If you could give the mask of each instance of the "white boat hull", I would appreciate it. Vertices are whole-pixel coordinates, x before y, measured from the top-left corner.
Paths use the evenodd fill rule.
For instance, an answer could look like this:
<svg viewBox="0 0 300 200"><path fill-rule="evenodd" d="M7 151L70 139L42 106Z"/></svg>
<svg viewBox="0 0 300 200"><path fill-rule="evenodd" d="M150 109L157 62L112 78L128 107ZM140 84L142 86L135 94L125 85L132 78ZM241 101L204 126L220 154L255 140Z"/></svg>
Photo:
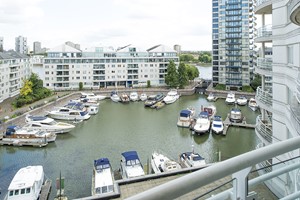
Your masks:
<svg viewBox="0 0 300 200"><path fill-rule="evenodd" d="M65 120L86 120L90 118L90 115L87 114L83 116L79 115L67 115L59 113L52 112L48 112L48 115L54 119Z"/></svg>

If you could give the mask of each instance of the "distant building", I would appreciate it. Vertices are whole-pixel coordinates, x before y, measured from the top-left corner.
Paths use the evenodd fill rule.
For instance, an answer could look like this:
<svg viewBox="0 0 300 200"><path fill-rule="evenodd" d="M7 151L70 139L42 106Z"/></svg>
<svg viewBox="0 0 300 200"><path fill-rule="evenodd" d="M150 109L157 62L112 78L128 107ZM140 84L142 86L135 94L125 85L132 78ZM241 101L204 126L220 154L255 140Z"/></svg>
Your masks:
<svg viewBox="0 0 300 200"><path fill-rule="evenodd" d="M3 44L4 46L3 41L3 37L0 37L0 52L3 52L4 49Z"/></svg>
<svg viewBox="0 0 300 200"><path fill-rule="evenodd" d="M33 53L35 54L43 52L42 51L41 44L42 43L37 41L33 43Z"/></svg>
<svg viewBox="0 0 300 200"><path fill-rule="evenodd" d="M181 45L176 44L175 46L174 44L174 50L179 54L181 54Z"/></svg>
<svg viewBox="0 0 300 200"><path fill-rule="evenodd" d="M76 44L70 41L66 41L68 42L65 42L65 44L76 49L80 50L80 44Z"/></svg>
<svg viewBox="0 0 300 200"><path fill-rule="evenodd" d="M27 38L25 37L19 36L15 38L15 51L22 54L27 54L28 47L27 46Z"/></svg>

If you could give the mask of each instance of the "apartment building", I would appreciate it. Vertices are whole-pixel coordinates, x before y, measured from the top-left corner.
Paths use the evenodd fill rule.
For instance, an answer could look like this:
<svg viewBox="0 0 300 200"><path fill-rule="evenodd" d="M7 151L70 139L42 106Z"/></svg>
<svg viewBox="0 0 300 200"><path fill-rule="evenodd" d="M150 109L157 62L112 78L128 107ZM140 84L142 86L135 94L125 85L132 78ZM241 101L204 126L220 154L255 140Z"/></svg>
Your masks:
<svg viewBox="0 0 300 200"><path fill-rule="evenodd" d="M158 86L165 85L165 77L169 61L173 61L178 65L179 59L175 50L163 45L158 45L145 50L132 45L125 46L114 50L113 48L101 47L90 48L83 51L66 44L63 44L47 51L47 56L43 60L43 68L44 72L41 74L39 73L40 78L44 80L44 86L50 89L60 90L73 89L79 89L79 83L82 82L84 88L91 89L123 87L133 87L146 86L148 81L150 81L151 86Z"/></svg>
<svg viewBox="0 0 300 200"><path fill-rule="evenodd" d="M28 47L27 46L27 38L25 37L19 36L15 38L15 51L22 54L27 54Z"/></svg>
<svg viewBox="0 0 300 200"><path fill-rule="evenodd" d="M4 48L4 46L3 37L0 37L0 52L3 52Z"/></svg>
<svg viewBox="0 0 300 200"><path fill-rule="evenodd" d="M249 85L253 77L253 61L254 39L254 25L253 0L212 0L212 70L213 86L220 84L225 85L227 90L235 90L240 89L244 86Z"/></svg>
<svg viewBox="0 0 300 200"><path fill-rule="evenodd" d="M255 71L262 76L262 86L257 89L256 95L256 99L261 109L261 114L257 119L256 133L262 142L258 147L264 146L295 137L299 137L300 133L300 52L300 0L258 0L256 3L255 14L260 16L262 26L258 28L257 36L255 42L261 44L263 55L258 59ZM299 197L300 187L299 174L299 170L297 169L265 182L266 184L279 198L286 197L294 193ZM284 167L299 161L299 149L295 151L282 155L259 164L258 168L265 167L258 173L265 174ZM263 54L268 43L272 43L272 60ZM267 76L272 76L272 87L270 90L266 85L265 80ZM267 24L266 17L271 14L272 20L271 24ZM295 197L286 199L295 199L296 195Z"/></svg>
<svg viewBox="0 0 300 200"><path fill-rule="evenodd" d="M36 54L43 52L42 51L41 42L37 41L36 40L33 44L33 53Z"/></svg>

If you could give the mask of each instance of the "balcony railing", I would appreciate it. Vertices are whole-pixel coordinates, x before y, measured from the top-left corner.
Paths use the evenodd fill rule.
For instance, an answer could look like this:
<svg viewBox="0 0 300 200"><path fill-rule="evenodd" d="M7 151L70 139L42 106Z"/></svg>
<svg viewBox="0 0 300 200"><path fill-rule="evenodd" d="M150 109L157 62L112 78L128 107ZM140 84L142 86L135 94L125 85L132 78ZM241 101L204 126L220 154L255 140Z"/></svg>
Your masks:
<svg viewBox="0 0 300 200"><path fill-rule="evenodd" d="M296 97L298 102L300 103L300 71L298 74L298 77L296 81L297 87L297 92Z"/></svg>
<svg viewBox="0 0 300 200"><path fill-rule="evenodd" d="M256 0L256 7L260 6L261 4L271 1L269 0Z"/></svg>
<svg viewBox="0 0 300 200"><path fill-rule="evenodd" d="M257 58L257 64L256 68L260 70L267 71L265 72L270 73L272 70L272 65L273 63L271 58Z"/></svg>
<svg viewBox="0 0 300 200"><path fill-rule="evenodd" d="M266 25L257 29L257 38L264 37L268 37L272 36L272 25Z"/></svg>
<svg viewBox="0 0 300 200"><path fill-rule="evenodd" d="M298 134L299 136L300 134L300 110L299 103L297 102L295 102L291 104L291 117L290 115L291 122Z"/></svg>
<svg viewBox="0 0 300 200"><path fill-rule="evenodd" d="M267 91L263 91L261 87L258 87L256 93L256 101L257 99L258 103L262 103L267 106L270 107L272 107L272 93ZM261 106L260 104L259 106Z"/></svg>
<svg viewBox="0 0 300 200"><path fill-rule="evenodd" d="M263 120L261 115L259 115L256 120L256 129L255 127L256 133L257 133L262 137L270 144L273 142L278 141L280 140L275 137L273 137L272 130L272 117L270 116L268 116L264 119Z"/></svg>

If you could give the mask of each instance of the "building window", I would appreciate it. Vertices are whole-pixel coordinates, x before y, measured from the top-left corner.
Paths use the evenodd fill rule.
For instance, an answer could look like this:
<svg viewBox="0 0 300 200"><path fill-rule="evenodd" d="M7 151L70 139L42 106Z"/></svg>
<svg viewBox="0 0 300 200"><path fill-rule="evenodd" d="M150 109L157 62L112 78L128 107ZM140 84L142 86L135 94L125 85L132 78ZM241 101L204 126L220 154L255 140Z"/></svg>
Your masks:
<svg viewBox="0 0 300 200"><path fill-rule="evenodd" d="M288 64L293 64L293 46L288 46L287 52L288 56L287 54L288 61Z"/></svg>

